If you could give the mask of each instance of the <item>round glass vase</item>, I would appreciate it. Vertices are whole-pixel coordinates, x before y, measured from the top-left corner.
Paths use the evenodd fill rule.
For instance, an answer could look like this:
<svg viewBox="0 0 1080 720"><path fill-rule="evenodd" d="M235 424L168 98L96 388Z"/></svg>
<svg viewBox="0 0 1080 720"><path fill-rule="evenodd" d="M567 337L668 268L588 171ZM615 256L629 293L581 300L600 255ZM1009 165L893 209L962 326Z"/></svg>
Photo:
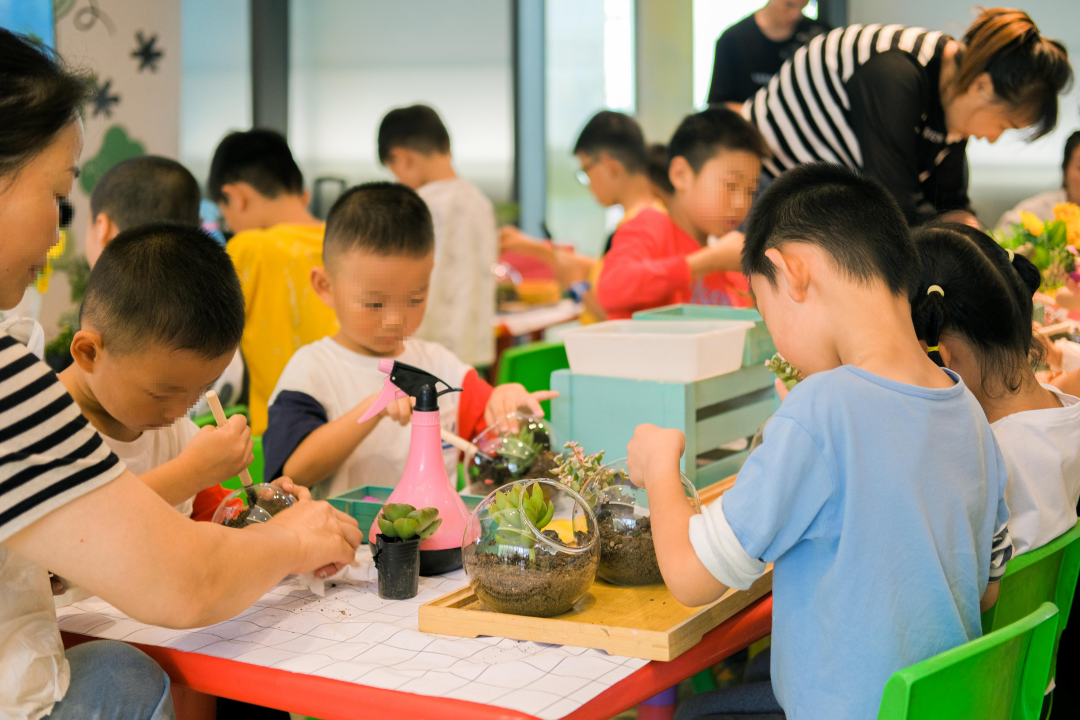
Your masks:
<svg viewBox="0 0 1080 720"><path fill-rule="evenodd" d="M239 528L266 522L274 515L295 503L295 498L277 486L259 483L233 491L219 505L212 519L213 523Z"/></svg>
<svg viewBox="0 0 1080 720"><path fill-rule="evenodd" d="M586 501L578 494L550 479L531 479L513 482L489 494L474 511L464 533L462 548L463 565L473 591L486 606L495 612L541 617L557 616L569 611L587 594L594 580L599 560L599 539L596 521ZM520 505L511 503L516 489L532 498L539 488L544 516L537 519L538 527ZM555 501L542 499L547 495L555 496Z"/></svg>
<svg viewBox="0 0 1080 720"><path fill-rule="evenodd" d="M519 431L512 432L497 425L490 426L472 440L483 455L476 455L468 459L467 467L468 490L470 494L485 495L506 484L520 479L539 478L549 478L554 474L557 444L554 431L548 420L520 411L507 415L507 420L516 422Z"/></svg>
<svg viewBox="0 0 1080 720"><path fill-rule="evenodd" d="M600 536L600 562L597 572L597 577L611 584L625 586L649 585L663 583L654 545L648 497L644 488L640 488L631 483L625 457L603 465L600 470L581 491L596 519ZM700 513L700 499L696 489L686 476L680 472L681 484L688 503L695 513Z"/></svg>

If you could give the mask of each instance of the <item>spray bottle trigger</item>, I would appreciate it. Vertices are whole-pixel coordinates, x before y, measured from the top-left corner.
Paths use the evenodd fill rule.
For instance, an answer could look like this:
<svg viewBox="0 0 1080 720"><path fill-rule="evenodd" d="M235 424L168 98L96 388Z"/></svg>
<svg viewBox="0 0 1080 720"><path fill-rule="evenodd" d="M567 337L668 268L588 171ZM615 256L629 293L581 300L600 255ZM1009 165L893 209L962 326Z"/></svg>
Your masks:
<svg viewBox="0 0 1080 720"><path fill-rule="evenodd" d="M407 397L407 394L400 390L392 381L390 377L385 378L383 387L379 395L374 403L357 422L360 423L364 422L375 416L385 408L391 400Z"/></svg>

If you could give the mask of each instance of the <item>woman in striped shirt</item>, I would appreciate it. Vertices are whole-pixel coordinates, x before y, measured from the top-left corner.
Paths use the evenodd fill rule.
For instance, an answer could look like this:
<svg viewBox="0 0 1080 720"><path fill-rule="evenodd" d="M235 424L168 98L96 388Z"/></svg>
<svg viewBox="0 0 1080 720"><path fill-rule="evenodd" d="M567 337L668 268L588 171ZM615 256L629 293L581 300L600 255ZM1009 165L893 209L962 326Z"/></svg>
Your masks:
<svg viewBox="0 0 1080 720"><path fill-rule="evenodd" d="M781 70L743 106L743 114L762 132L775 157L765 163L765 174L773 177L799 164L818 162L838 163L858 169L882 182L892 192L912 226L947 213L952 220L975 222L967 192L966 142L970 136L995 142L1004 130L1030 128L1030 140L1051 132L1058 118L1058 96L1073 76L1064 46L1041 36L1032 19L1022 11L997 8L983 11L959 42L939 32L896 25L852 25L815 38L782 65Z"/></svg>
<svg viewBox="0 0 1080 720"><path fill-rule="evenodd" d="M320 570L324 573L352 560L361 537L355 521L297 488L301 501L266 524L241 531L185 518L128 471L92 428L51 370L8 333L0 330L0 718L64 720L89 717L172 718L168 679L150 659L125 644L105 642L83 644L64 655L46 568L68 578L141 622L177 628L205 626L228 618L247 607L288 574ZM72 187L82 146L82 127L78 112L88 93L86 79L65 69L48 52L27 39L0 29L0 308L12 308L45 263L46 251L56 242L59 211Z"/></svg>

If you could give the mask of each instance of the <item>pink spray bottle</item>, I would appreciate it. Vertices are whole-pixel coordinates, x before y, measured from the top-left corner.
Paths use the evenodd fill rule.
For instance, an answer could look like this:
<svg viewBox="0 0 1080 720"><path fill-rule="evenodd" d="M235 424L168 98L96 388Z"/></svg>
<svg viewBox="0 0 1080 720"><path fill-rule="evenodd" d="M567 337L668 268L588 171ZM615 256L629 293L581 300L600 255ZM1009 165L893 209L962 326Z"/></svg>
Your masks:
<svg viewBox="0 0 1080 720"><path fill-rule="evenodd" d="M373 405L358 421L363 422L375 416L393 399L409 396L416 399L411 422L411 441L406 467L398 485L387 499L386 503L408 503L417 508L436 507L442 520L440 528L420 545L420 574L426 576L441 574L462 567L461 544L470 513L448 478L442 453L441 422L438 406L438 397L449 392L461 391L422 369L384 358L379 364L379 370L388 374L383 389ZM369 542L374 542L379 527L374 522L367 535ZM437 383L445 384L446 390L437 391Z"/></svg>

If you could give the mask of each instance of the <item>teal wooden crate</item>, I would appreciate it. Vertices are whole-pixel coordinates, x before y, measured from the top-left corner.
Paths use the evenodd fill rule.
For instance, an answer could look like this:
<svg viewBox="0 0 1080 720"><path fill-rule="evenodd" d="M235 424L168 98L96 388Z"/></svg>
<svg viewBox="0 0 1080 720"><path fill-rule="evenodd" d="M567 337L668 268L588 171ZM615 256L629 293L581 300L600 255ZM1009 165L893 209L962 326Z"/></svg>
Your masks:
<svg viewBox="0 0 1080 720"><path fill-rule="evenodd" d="M395 488L379 486L360 486L328 500L333 507L357 519L360 529L366 534L373 524L383 505ZM461 496L470 512L475 509L484 498L483 496L465 495ZM376 498L378 501L363 500L368 497Z"/></svg>
<svg viewBox="0 0 1080 720"><path fill-rule="evenodd" d="M743 368L763 365L767 361L777 352L768 330L761 315L755 309L687 304L676 304L633 313L632 320L749 320L755 323L755 327L747 333L743 359Z"/></svg>
<svg viewBox="0 0 1080 720"><path fill-rule="evenodd" d="M669 383L575 374L567 369L552 373L552 388L561 394L552 401L552 421L567 437L580 443L586 452L606 451L605 460L626 456L626 447L637 425L647 423L681 430L686 435L686 449L682 462L682 470L699 489L737 472L750 451L726 451L721 446L743 438L750 438L779 406L772 373L761 364L692 383Z"/></svg>

